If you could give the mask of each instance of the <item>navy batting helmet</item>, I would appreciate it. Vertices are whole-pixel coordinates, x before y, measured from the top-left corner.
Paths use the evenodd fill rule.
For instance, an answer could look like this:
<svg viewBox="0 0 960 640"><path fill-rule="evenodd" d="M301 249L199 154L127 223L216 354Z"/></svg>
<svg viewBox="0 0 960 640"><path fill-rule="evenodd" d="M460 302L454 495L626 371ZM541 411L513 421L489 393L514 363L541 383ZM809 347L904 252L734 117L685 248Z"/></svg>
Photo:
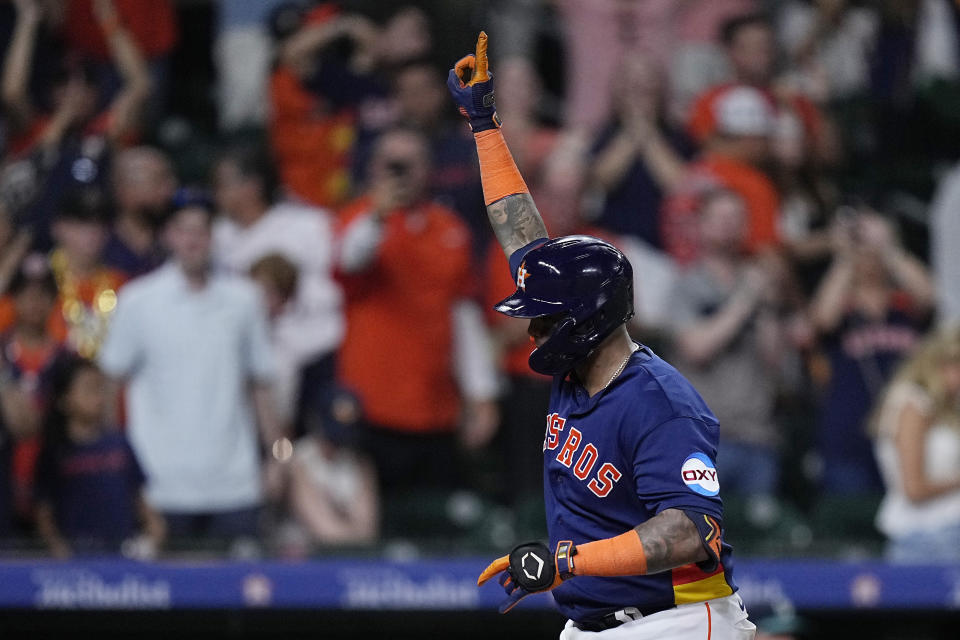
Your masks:
<svg viewBox="0 0 960 640"><path fill-rule="evenodd" d="M493 308L511 317L534 318L560 314L546 341L530 354L529 363L533 370L548 375L564 374L585 358L610 334L633 316L633 286L632 267L624 255L612 245L594 237L577 235L552 239L527 252L516 273L517 290Z"/></svg>

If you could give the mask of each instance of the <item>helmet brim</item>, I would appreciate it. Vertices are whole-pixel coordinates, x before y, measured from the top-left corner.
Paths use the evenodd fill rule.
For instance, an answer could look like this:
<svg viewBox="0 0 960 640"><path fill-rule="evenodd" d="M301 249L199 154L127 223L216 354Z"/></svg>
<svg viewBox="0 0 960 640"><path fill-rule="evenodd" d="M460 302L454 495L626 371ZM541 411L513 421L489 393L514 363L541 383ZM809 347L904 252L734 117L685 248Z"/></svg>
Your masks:
<svg viewBox="0 0 960 640"><path fill-rule="evenodd" d="M542 300L530 297L521 289L517 289L513 294L494 305L494 310L507 316L527 319L551 315L562 311L566 308L563 302Z"/></svg>

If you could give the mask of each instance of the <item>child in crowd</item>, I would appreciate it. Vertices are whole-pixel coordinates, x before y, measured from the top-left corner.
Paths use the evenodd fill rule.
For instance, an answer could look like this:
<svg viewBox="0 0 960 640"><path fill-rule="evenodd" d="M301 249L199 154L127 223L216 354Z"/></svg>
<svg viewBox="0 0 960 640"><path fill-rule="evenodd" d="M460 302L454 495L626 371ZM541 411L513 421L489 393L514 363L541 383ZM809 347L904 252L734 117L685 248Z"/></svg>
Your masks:
<svg viewBox="0 0 960 640"><path fill-rule="evenodd" d="M347 390L336 386L331 386L318 396L320 401L309 421L309 433L297 441L289 470L289 506L301 532L311 543L321 545L361 545L375 542L379 533L379 500L376 474L371 461L358 450L360 407L357 398Z"/></svg>
<svg viewBox="0 0 960 640"><path fill-rule="evenodd" d="M145 501L143 489L145 477L125 437L104 424L106 393L104 376L93 362L74 355L67 355L58 360L51 375L51 396L44 429L44 443L37 469L37 529L54 557L65 558L77 553L123 552L134 557L147 558L155 555L166 535L163 518Z"/></svg>

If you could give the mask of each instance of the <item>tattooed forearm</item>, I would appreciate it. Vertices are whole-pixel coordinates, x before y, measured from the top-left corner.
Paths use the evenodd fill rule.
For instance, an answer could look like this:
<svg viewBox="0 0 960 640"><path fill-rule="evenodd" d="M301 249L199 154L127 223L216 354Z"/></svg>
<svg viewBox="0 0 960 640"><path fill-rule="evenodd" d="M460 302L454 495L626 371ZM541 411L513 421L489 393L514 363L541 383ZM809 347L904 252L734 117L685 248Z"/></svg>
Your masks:
<svg viewBox="0 0 960 640"><path fill-rule="evenodd" d="M487 206L488 216L496 236L508 257L515 251L536 239L548 237L547 230L531 196L526 193L518 193L503 198Z"/></svg>
<svg viewBox="0 0 960 640"><path fill-rule="evenodd" d="M702 544L696 525L681 511L676 509L666 509L658 515L639 525L635 529L642 543L647 563L647 573L657 573L688 564L708 560L708 555Z"/></svg>

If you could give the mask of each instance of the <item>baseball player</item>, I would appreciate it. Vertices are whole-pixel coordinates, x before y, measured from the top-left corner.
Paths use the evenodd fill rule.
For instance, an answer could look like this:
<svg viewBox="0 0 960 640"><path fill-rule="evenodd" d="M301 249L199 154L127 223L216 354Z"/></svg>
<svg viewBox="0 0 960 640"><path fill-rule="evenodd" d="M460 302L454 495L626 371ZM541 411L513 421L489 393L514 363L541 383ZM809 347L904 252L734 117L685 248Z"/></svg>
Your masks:
<svg viewBox="0 0 960 640"><path fill-rule="evenodd" d="M448 86L461 112L468 118L476 140L488 217L509 261L518 289L494 308L503 314L530 320L528 331L536 346L528 360L533 370L554 376L544 440L544 491L550 541L523 543L489 565L477 579L480 586L496 575L508 595L499 608L504 614L530 593L552 590L559 610L569 619L559 638L650 639L751 639L755 633L733 581L731 547L723 541L722 510L715 462L719 423L697 392L675 369L629 336L624 323L633 315L632 267L622 253L610 244L589 236L568 236L551 239L500 132L486 52L487 36L481 31L474 54L463 57L449 73Z"/></svg>

